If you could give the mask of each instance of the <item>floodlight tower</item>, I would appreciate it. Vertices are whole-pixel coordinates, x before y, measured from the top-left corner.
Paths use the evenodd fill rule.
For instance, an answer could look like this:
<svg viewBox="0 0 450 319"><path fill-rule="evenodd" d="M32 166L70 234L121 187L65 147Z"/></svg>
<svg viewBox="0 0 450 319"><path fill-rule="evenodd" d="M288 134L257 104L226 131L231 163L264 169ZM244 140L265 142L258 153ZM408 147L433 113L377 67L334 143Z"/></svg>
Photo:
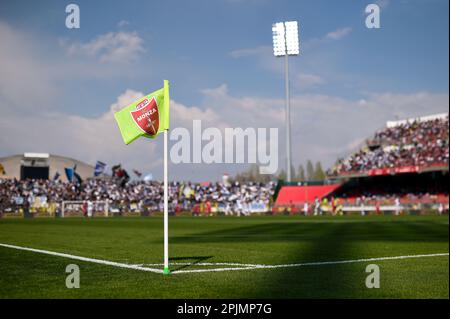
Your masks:
<svg viewBox="0 0 450 319"><path fill-rule="evenodd" d="M299 55L299 48L298 25L297 21L289 21L285 22L274 23L272 27L273 37L273 49L275 57L285 56L285 82L286 104L286 146L287 168L287 182L291 182L292 178L291 173L292 162L291 157L291 134L290 111L289 73L289 63L288 59L289 55Z"/></svg>

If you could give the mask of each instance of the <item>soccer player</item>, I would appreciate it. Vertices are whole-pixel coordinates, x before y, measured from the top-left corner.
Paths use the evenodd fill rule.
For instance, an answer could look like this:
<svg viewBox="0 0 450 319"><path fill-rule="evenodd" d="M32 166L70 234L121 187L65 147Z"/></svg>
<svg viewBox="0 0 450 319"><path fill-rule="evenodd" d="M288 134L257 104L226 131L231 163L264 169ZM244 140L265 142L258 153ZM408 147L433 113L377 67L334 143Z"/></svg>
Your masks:
<svg viewBox="0 0 450 319"><path fill-rule="evenodd" d="M87 215L89 218L93 217L94 204L93 203L91 200L88 200L87 203Z"/></svg>
<svg viewBox="0 0 450 319"><path fill-rule="evenodd" d="M315 197L314 206L314 216L317 216L319 214L320 210L320 201L318 197Z"/></svg>
<svg viewBox="0 0 450 319"><path fill-rule="evenodd" d="M305 202L303 206L303 208L304 216L308 216L309 208L309 203L307 202Z"/></svg>
<svg viewBox="0 0 450 319"><path fill-rule="evenodd" d="M400 198L398 197L396 197L395 202L395 215L397 216L399 215L401 211L401 207Z"/></svg>
<svg viewBox="0 0 450 319"><path fill-rule="evenodd" d="M438 207L438 211L439 215L442 215L444 211L444 207L443 203L440 203Z"/></svg>

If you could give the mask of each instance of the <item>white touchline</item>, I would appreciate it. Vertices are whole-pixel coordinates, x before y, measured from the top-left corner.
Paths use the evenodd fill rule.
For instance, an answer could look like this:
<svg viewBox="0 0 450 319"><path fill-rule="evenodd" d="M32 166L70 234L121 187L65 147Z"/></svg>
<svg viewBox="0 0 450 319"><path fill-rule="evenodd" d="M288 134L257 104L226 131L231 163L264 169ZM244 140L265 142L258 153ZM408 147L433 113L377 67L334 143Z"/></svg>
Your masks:
<svg viewBox="0 0 450 319"><path fill-rule="evenodd" d="M192 273L211 272L233 271L242 270L269 269L311 266L316 266L342 264L395 260L432 257L436 257L449 256L449 253L435 253L433 254L424 254L384 257L380 257L359 259L334 261L311 262L288 264L271 265L255 264L227 263L194 263L170 263L173 265L187 265L210 266L237 266L234 267L207 269L178 270L172 271L172 274ZM67 258L71 259L123 268L138 270L156 273L163 273L162 269L151 268L143 267L143 265L160 266L163 264L127 264L97 259L78 256L69 254L61 253L38 249L31 248L0 243L0 247L3 247L39 253Z"/></svg>
<svg viewBox="0 0 450 319"><path fill-rule="evenodd" d="M258 264L250 264L222 262L172 262L171 265L182 266L232 266L249 267L264 266L266 265ZM164 264L158 263L153 263L151 264L138 264L136 265L143 266L161 266Z"/></svg>
<svg viewBox="0 0 450 319"><path fill-rule="evenodd" d="M187 273L210 272L226 271L237 270L260 269L265 269L288 268L293 267L316 266L342 264L357 263L379 261L393 260L406 259L419 258L430 257L449 256L449 253L438 253L434 254L408 255L403 256L383 257L361 259L349 260L335 261L313 262L299 263L291 264L269 265L256 265L243 267L229 268L207 269L180 270L173 273Z"/></svg>
<svg viewBox="0 0 450 319"><path fill-rule="evenodd" d="M126 268L131 269L157 273L162 273L163 271L159 269L147 268L136 265L132 265L109 261L91 258L84 257L68 254L55 252L44 250L31 248L5 244L0 243L0 246L3 247L21 250L39 253L67 258L77 260L94 263L108 265L122 268Z"/></svg>

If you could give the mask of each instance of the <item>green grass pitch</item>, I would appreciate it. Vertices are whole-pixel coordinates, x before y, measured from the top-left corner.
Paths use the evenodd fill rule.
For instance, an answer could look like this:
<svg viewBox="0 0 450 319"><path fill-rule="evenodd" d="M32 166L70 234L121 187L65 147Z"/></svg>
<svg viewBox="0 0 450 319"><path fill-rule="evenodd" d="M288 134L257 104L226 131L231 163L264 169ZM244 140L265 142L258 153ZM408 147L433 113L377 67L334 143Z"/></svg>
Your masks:
<svg viewBox="0 0 450 319"><path fill-rule="evenodd" d="M182 273L165 276L161 274L121 268L8 248L0 247L0 298L449 298L449 257L443 256L330 265L320 265L272 269L259 269L195 273ZM311 217L265 216L244 218L232 217L170 217L170 251L172 270L185 270L218 268L220 266L202 266L198 263L237 263L269 265L361 259L365 258L444 253L449 252L449 216L423 216ZM144 264L161 263L163 258L163 220L158 217L145 218L49 219L0 219L0 243L27 247L129 264ZM369 289L365 286L366 266L375 262L380 268L381 288ZM80 268L81 288L67 289L65 283L67 274L64 270L68 264L77 264Z"/></svg>

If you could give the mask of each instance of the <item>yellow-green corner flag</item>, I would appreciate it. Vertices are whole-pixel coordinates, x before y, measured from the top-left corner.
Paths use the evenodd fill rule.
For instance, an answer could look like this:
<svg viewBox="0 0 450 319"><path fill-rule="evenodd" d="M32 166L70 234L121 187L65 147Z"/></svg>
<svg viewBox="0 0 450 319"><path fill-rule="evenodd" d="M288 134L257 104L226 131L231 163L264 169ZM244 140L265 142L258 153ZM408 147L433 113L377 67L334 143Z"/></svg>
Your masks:
<svg viewBox="0 0 450 319"><path fill-rule="evenodd" d="M168 231L168 131L170 123L169 107L170 103L169 88L169 82L164 79L164 87L130 104L114 114L115 118L117 122L125 144L129 144L138 138L142 136L150 138L155 138L159 133L164 133L164 268L162 273L166 275L170 274L169 266Z"/></svg>
<svg viewBox="0 0 450 319"><path fill-rule="evenodd" d="M147 95L140 99L130 104L114 114L114 116L118 124L124 143L129 144L138 138L142 136L149 138L155 138L156 136L164 131L169 129L170 122L169 107L170 109L169 82L164 79L164 87Z"/></svg>

